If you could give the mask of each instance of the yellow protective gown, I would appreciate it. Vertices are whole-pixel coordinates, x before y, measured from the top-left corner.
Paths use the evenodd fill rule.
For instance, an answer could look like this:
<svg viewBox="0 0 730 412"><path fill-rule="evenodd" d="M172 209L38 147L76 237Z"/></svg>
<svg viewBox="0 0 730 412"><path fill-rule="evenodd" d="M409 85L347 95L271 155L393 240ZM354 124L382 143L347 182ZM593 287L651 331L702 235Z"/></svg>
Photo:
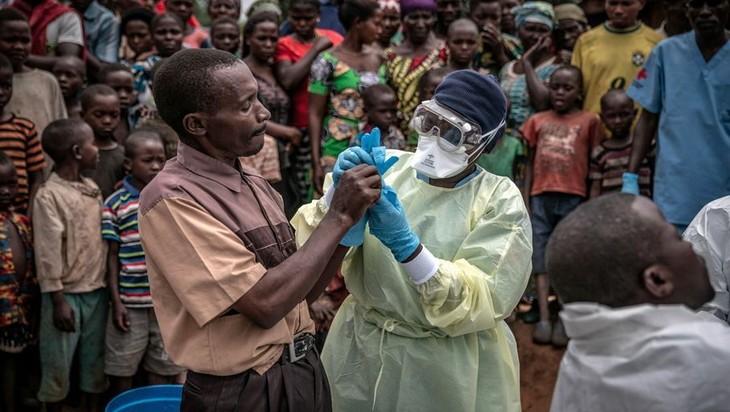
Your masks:
<svg viewBox="0 0 730 412"><path fill-rule="evenodd" d="M375 237L366 232L363 246L351 250L342 268L350 294L342 305L329 332L322 356L332 389L334 411L520 411L519 366L514 337L504 321L516 305L526 286L531 270L531 226L520 192L509 179L482 172L462 186L451 189L435 187L417 178L415 170L410 167L411 153L389 151L389 155L397 155L401 158L383 178L396 191L404 207L410 226L424 245L440 261L437 273L425 283L416 286L388 249ZM292 221L299 246L308 238L328 209L323 199L302 207Z"/></svg>

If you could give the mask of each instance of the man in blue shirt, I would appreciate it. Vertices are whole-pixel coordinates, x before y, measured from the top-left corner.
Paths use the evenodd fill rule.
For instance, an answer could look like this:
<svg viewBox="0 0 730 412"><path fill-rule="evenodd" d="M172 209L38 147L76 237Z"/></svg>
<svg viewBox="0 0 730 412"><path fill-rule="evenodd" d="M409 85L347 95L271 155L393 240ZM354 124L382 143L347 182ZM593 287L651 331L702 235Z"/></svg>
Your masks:
<svg viewBox="0 0 730 412"><path fill-rule="evenodd" d="M644 109L637 125L628 171L624 175L624 192L638 193L637 172L653 138L658 131L654 194L654 200L669 222L683 231L700 209L711 200L730 194L730 69L730 32L725 30L728 20L729 0L690 0L687 6L687 13L694 31L666 39L655 48L627 92Z"/></svg>
<svg viewBox="0 0 730 412"><path fill-rule="evenodd" d="M119 36L119 22L111 10L99 4L97 0L71 0L72 7L79 11L83 15L86 41L89 52L101 62L110 63L117 62L118 58Z"/></svg>

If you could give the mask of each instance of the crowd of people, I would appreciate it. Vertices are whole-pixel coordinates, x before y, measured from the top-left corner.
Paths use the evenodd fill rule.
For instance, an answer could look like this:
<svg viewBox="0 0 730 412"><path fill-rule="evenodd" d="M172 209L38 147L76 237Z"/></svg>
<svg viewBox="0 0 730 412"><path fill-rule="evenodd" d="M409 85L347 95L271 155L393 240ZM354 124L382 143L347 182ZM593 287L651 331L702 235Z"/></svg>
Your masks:
<svg viewBox="0 0 730 412"><path fill-rule="evenodd" d="M144 384L184 383L184 410L295 410L306 403L311 410L520 410L518 353L509 325L518 317L534 325L533 342L565 348L570 338L582 343L568 348L552 403L555 411L611 410L710 410L729 401L701 384L689 403L679 402L666 375L629 397L643 375L654 369L703 382L697 365L722 378L727 371L691 351L727 355L717 344L730 333L714 319L686 309L703 310L728 323L730 285L730 37L728 0L661 0L666 20L656 29L638 19L645 0L605 0L606 21L592 28L581 5L565 1L477 0L257 0L245 11L238 0L208 0L205 10L195 1L14 0L0 8L0 364L3 370L0 409L10 411L40 406L58 412L68 403L96 412L114 395ZM677 366L658 368L652 355L662 349ZM715 340L690 333L693 321L712 331ZM647 354L637 349L650 338L663 342ZM620 379L608 389L601 375L613 373ZM648 325L624 330L616 322Z"/></svg>

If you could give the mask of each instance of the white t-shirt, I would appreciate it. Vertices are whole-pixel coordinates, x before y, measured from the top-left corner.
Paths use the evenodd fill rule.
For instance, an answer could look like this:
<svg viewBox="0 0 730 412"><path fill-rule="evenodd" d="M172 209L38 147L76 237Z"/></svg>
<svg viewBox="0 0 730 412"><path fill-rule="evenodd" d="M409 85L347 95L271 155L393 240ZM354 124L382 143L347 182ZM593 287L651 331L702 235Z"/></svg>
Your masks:
<svg viewBox="0 0 730 412"><path fill-rule="evenodd" d="M62 43L67 43L76 44L82 47L84 46L84 39L82 21L79 15L74 12L68 12L61 15L50 23L46 28L47 44L47 52L54 51L57 46Z"/></svg>

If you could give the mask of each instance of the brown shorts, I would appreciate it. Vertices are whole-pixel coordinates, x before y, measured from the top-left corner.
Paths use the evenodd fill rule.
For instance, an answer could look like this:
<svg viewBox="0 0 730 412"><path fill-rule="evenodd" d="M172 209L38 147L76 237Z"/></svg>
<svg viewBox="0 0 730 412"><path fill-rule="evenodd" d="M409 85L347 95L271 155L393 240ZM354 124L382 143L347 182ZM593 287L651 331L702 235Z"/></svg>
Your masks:
<svg viewBox="0 0 730 412"><path fill-rule="evenodd" d="M285 360L284 356L265 373L260 375L252 369L233 376L214 376L189 371L183 389L181 412L201 412L205 411L228 412L286 412L328 412L332 411L330 388L317 349L311 348L305 357L294 363Z"/></svg>

